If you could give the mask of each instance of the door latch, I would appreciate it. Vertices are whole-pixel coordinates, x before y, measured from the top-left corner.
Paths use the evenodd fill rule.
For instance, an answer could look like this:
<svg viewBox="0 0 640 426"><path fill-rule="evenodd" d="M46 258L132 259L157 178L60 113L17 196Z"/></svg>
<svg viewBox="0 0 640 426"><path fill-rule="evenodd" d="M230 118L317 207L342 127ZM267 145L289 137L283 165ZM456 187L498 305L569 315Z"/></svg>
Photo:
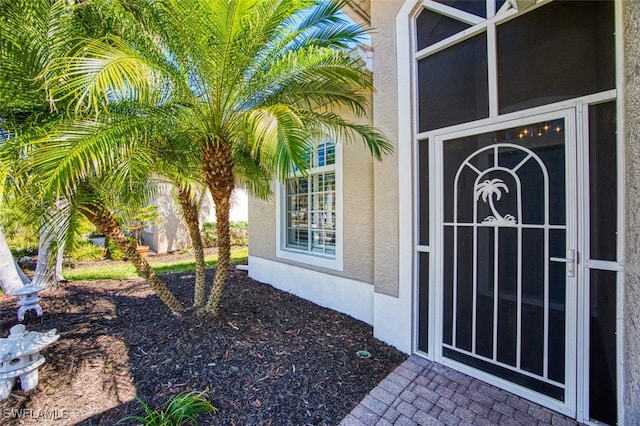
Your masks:
<svg viewBox="0 0 640 426"><path fill-rule="evenodd" d="M563 258L559 257L550 257L550 261L556 262L567 263L567 273L568 277L575 277L576 252L574 249L567 249L567 257Z"/></svg>

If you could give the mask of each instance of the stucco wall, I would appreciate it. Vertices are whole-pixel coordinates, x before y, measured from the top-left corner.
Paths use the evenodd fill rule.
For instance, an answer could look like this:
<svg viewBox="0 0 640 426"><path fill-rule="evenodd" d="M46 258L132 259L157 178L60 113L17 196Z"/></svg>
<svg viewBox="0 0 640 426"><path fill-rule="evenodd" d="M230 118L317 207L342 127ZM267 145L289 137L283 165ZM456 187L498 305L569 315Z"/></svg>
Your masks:
<svg viewBox="0 0 640 426"><path fill-rule="evenodd" d="M276 261L368 283L373 283L373 249L374 245L373 234L373 163L376 162L362 143L355 141L351 143L342 143L343 156L343 224L344 242L343 271L338 271L316 267L303 263L299 263L277 258L276 253L276 205L275 196L266 201L250 198L249 205L249 254L253 256ZM365 118L357 118L343 111L342 116L362 123L371 124L371 113Z"/></svg>
<svg viewBox="0 0 640 426"><path fill-rule="evenodd" d="M167 184L159 184L155 201L158 213L158 222L153 227L153 233L143 233L143 241L150 246L151 250L157 253L165 253L181 249L190 245L190 239L187 228L184 224L178 204L174 202L172 192L171 185Z"/></svg>
<svg viewBox="0 0 640 426"><path fill-rule="evenodd" d="M161 183L158 188L155 201L158 209L158 223L154 225L152 233L143 232L143 242L149 245L152 250L157 253L166 253L192 246L190 236L183 220L180 207L174 200L171 184ZM236 188L232 194L230 217L230 221L248 221L248 196L245 188ZM199 219L201 225L206 222L215 222L215 207L211 196L208 191L201 201L201 207Z"/></svg>
<svg viewBox="0 0 640 426"><path fill-rule="evenodd" d="M624 302L624 386L625 424L640 425L640 118L640 25L640 1L624 1L624 84L623 93L625 136L625 204L625 269Z"/></svg>
<svg viewBox="0 0 640 426"><path fill-rule="evenodd" d="M403 3L402 1L380 0L372 0L371 5L372 26L375 30L372 37L374 85L376 89L373 105L374 111L374 123L391 141L397 147L398 143L411 144L410 140L398 142L398 114L410 114L409 105L402 111L398 111L397 92L396 34L395 17ZM398 161L396 155L374 165L374 227L375 231L374 244L374 283L376 293L398 296L399 209L398 190ZM402 184L411 185L410 181ZM411 209L410 204L405 207Z"/></svg>

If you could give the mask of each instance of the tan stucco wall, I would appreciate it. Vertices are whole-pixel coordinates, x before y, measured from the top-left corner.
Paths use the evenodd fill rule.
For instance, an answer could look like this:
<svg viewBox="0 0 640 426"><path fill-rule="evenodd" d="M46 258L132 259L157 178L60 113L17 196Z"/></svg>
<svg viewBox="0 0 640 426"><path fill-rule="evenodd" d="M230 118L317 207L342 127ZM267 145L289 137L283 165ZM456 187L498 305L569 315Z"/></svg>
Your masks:
<svg viewBox="0 0 640 426"><path fill-rule="evenodd" d="M625 251L624 320L624 341L623 345L624 367L624 387L625 425L640 425L640 25L640 1L624 1L624 10L624 83L622 94L624 112L623 117L625 129L625 229Z"/></svg>
<svg viewBox="0 0 640 426"><path fill-rule="evenodd" d="M337 272L300 264L300 266L375 284L375 292L394 296L398 295L398 216L398 162L395 155L386 157L383 162L374 161L359 143L344 147L344 228L344 272ZM373 74L375 91L368 123L373 122L397 146L397 119L398 115L397 100L395 16L402 5L403 1L373 0L370 2L373 54ZM276 261L275 198L269 201L249 199L249 254ZM401 113L410 114L409 107ZM278 260L284 263L292 263L284 260Z"/></svg>
<svg viewBox="0 0 640 426"><path fill-rule="evenodd" d="M371 25L375 29L372 37L374 86L376 90L373 103L375 124L391 141L397 148L398 142L398 113L410 114L408 106L406 111L399 112L397 100L396 37L395 17L403 3L403 1L371 0ZM374 283L376 292L393 296L398 296L399 209L398 194L398 162L395 156L374 165L374 227L375 231L374 244ZM409 140L401 143L411 144ZM405 183L411 186L411 181Z"/></svg>
<svg viewBox="0 0 640 426"><path fill-rule="evenodd" d="M276 206L275 195L268 200L259 199L249 195L248 211L249 255L272 260L276 260ZM275 184L272 184L272 192L275 194Z"/></svg>
<svg viewBox="0 0 640 426"><path fill-rule="evenodd" d="M249 198L249 255L295 265L368 283L373 283L373 166L374 161L368 150L358 141L353 142L341 144L343 163L342 167L343 179L343 221L344 242L343 271L339 271L311 266L305 263L299 263L277 258L276 253L276 206L275 195L267 201ZM367 118L357 118L345 112L337 111L344 117L365 124L371 124L371 112Z"/></svg>

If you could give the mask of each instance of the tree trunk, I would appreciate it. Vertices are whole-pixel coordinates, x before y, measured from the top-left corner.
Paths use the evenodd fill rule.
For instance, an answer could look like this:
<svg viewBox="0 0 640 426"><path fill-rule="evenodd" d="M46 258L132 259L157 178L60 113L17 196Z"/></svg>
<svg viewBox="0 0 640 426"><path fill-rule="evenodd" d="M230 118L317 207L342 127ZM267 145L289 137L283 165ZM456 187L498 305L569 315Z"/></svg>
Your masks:
<svg viewBox="0 0 640 426"><path fill-rule="evenodd" d="M31 281L24 273L23 271L15 259L14 260L14 265L17 272L23 284L24 285L28 285Z"/></svg>
<svg viewBox="0 0 640 426"><path fill-rule="evenodd" d="M117 224L110 211L102 206L94 206L93 211L83 210L83 214L94 224L99 231L109 237L114 244L125 254L141 276L145 278L152 289L160 298L167 307L174 313L180 313L184 310L181 304L161 280L157 276L146 260L139 255L133 242L125 235Z"/></svg>
<svg viewBox="0 0 640 426"><path fill-rule="evenodd" d="M42 286L48 289L54 289L58 287L58 282L64 280L61 272L62 264L62 254L65 247L56 247L55 239L56 235L55 230L49 232L46 230L42 230L39 240L38 256L36 265L36 269L34 277L32 281L33 284ZM54 249L56 252L54 257Z"/></svg>
<svg viewBox="0 0 640 426"><path fill-rule="evenodd" d="M203 170L206 182L212 196L216 210L218 261L213 284L206 308L206 312L218 316L219 312L219 306L227 276L231 253L229 219L231 195L235 184L233 173L234 164L230 147L215 140L203 149Z"/></svg>
<svg viewBox="0 0 640 426"><path fill-rule="evenodd" d="M61 227L60 223L52 219L60 215L69 215L65 211L69 204L64 200L57 200L55 206L43 220L40 232L38 252L35 275L32 281L33 284L42 286L48 289L53 289L57 288L60 281L65 281L62 273L64 246L64 239L60 238Z"/></svg>
<svg viewBox="0 0 640 426"><path fill-rule="evenodd" d="M17 271L13 257L6 241L1 226L0 228L0 268L1 274L0 283L2 290L5 294L11 294L15 291L23 287L23 283Z"/></svg>
<svg viewBox="0 0 640 426"><path fill-rule="evenodd" d="M206 266L202 238L199 225L199 212L198 205L187 189L183 187L178 187L178 200L181 206L184 219L185 219L192 243L196 265L195 276L194 301L194 307L199 310L205 307L205 302Z"/></svg>
<svg viewBox="0 0 640 426"><path fill-rule="evenodd" d="M58 283L66 281L66 280L62 272L63 268L64 260L64 242L58 249L55 260L55 278Z"/></svg>
<svg viewBox="0 0 640 426"><path fill-rule="evenodd" d="M206 309L207 312L217 316L219 315L219 304L221 299L228 273L228 269L230 264L230 228L229 224L230 202L230 193L225 200L224 195L213 196L216 210L216 219L217 223L216 227L217 237L218 259L213 284Z"/></svg>

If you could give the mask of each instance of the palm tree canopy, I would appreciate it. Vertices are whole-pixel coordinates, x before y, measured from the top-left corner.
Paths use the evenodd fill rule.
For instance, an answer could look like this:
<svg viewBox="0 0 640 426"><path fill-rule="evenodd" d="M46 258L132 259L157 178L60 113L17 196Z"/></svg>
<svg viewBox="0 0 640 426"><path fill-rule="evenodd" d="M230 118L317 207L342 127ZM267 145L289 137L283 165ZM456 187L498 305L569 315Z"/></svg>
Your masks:
<svg viewBox="0 0 640 426"><path fill-rule="evenodd" d="M371 75L349 54L349 50L364 40L366 33L361 27L347 21L340 11L341 4L329 1L307 0L145 0L134 2L122 2L110 0L89 0L76 7L94 7L106 16L116 17L118 30L102 37L80 40L68 54L53 61L47 72L50 97L58 102L70 102L75 113L100 115L111 111L124 101L173 110L172 120L154 131L167 133L167 139L181 133L203 150L215 145L225 145L232 151L235 177L253 173L266 181L270 173L284 179L294 167L304 171L308 168L307 153L315 135L325 133L348 141L361 138L377 159L391 151L391 146L376 129L347 121L330 110L337 106L346 107L358 116L366 112L367 93L372 87ZM155 114L134 112L135 116L153 121ZM103 142L113 142L113 136Z"/></svg>
<svg viewBox="0 0 640 426"><path fill-rule="evenodd" d="M19 140L6 153L15 156L24 176L37 175L40 198L51 203L62 198L77 211L88 211L94 202L95 212L112 227L113 220L103 215L111 197L136 200L136 187L161 167L169 175L181 169L165 155L173 152L177 161L200 163L200 172L187 177L204 180L214 198L218 228L219 263L206 311L216 313L229 261L229 202L236 180L244 180L249 190L260 196L269 196L269 183L274 176L284 180L293 169L304 173L310 167L308 154L319 135L328 135L337 141L362 140L376 159L392 150L391 144L374 128L345 119L334 111L347 110L359 117L365 114L373 77L349 52L367 36L366 31L347 20L340 10L342 3L326 0L88 0L81 1L36 0L62 12L46 16L50 33L56 36L58 27L65 28L69 37L53 37L36 76L53 112L60 111L60 117L36 136ZM0 0L0 6L5 6L9 0Z"/></svg>

